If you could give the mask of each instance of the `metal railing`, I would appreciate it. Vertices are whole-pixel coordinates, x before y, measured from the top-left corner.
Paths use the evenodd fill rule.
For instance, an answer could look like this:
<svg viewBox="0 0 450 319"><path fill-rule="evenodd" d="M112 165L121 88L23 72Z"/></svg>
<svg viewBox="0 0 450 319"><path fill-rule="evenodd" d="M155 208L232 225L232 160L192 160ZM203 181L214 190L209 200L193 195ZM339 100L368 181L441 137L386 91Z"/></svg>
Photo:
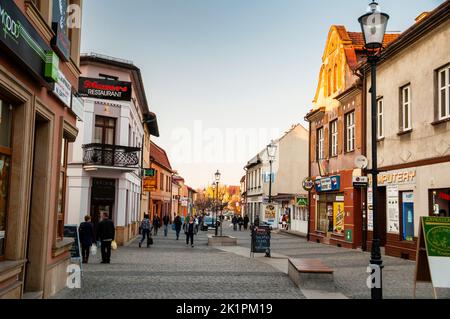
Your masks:
<svg viewBox="0 0 450 319"><path fill-rule="evenodd" d="M88 144L83 146L84 153L83 157L83 161L84 165L94 165L116 167L122 167L139 168L140 161L139 160L139 154L141 150L140 148L123 146L114 145L98 144Z"/></svg>

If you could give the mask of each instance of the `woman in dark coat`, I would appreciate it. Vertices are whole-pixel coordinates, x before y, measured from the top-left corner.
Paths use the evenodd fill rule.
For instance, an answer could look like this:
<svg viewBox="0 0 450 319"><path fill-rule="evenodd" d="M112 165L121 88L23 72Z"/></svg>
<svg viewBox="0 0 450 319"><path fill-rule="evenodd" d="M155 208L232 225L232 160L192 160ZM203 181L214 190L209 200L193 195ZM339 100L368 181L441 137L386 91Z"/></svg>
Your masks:
<svg viewBox="0 0 450 319"><path fill-rule="evenodd" d="M82 250L82 262L86 264L88 263L89 257L90 249L93 243L95 243L95 239L94 230L93 224L91 223L91 219L90 215L85 217L85 222L81 223L79 227L79 232L80 242Z"/></svg>

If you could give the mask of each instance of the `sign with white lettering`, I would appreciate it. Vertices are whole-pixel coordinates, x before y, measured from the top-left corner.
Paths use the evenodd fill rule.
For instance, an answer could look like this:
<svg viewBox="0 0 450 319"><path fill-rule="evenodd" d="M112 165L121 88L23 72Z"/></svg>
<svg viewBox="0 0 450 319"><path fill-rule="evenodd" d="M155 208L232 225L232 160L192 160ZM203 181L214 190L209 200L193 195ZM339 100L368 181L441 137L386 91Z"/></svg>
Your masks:
<svg viewBox="0 0 450 319"><path fill-rule="evenodd" d="M72 93L71 91L72 87L70 83L61 71L59 71L58 74L58 80L54 85L53 93L68 107L72 106L71 105L71 97Z"/></svg>
<svg viewBox="0 0 450 319"><path fill-rule="evenodd" d="M131 82L116 81L112 80L100 79L89 78L79 77L79 92L80 96L84 97L88 97L101 99L114 100L131 101L132 93L132 86Z"/></svg>

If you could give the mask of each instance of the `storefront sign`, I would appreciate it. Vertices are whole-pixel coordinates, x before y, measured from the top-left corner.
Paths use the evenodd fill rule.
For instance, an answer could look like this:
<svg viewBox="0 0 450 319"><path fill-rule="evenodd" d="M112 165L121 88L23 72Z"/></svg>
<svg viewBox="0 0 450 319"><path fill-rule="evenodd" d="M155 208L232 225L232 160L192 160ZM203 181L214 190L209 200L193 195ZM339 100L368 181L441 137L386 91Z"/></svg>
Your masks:
<svg viewBox="0 0 450 319"><path fill-rule="evenodd" d="M401 170L403 171L392 172L382 173L378 175L378 186L398 185L409 184L415 184L416 180L416 170Z"/></svg>
<svg viewBox="0 0 450 319"><path fill-rule="evenodd" d="M84 103L82 99L82 98L79 97L73 94L72 93L72 98L71 107L72 111L76 114L78 119L81 121L85 120L84 119Z"/></svg>
<svg viewBox="0 0 450 319"><path fill-rule="evenodd" d="M315 182L315 187L317 192L335 191L339 191L340 189L340 176L334 176L327 178L317 179Z"/></svg>
<svg viewBox="0 0 450 319"><path fill-rule="evenodd" d="M146 192L153 192L157 190L157 183L156 176L152 177L144 177L143 180L143 191Z"/></svg>
<svg viewBox="0 0 450 319"><path fill-rule="evenodd" d="M398 186L392 186L392 185L387 187L387 232L394 234L399 234L400 227L399 226L399 193Z"/></svg>
<svg viewBox="0 0 450 319"><path fill-rule="evenodd" d="M270 242L271 236L270 227L260 226L252 230L252 239L251 252L254 253L266 253L271 250L270 249Z"/></svg>
<svg viewBox="0 0 450 319"><path fill-rule="evenodd" d="M54 85L53 93L68 107L70 107L71 103L72 87L69 81L65 78L64 74L60 71L58 73L58 80Z"/></svg>
<svg viewBox="0 0 450 319"><path fill-rule="evenodd" d="M302 185L304 190L310 192L314 187L314 181L310 178L308 177L303 180L303 184Z"/></svg>
<svg viewBox="0 0 450 319"><path fill-rule="evenodd" d="M418 247L418 257L416 265L416 273L415 282L432 282L433 288L450 288L450 218L444 217L422 217L420 221ZM436 291L434 289L435 297L437 299Z"/></svg>
<svg viewBox="0 0 450 319"><path fill-rule="evenodd" d="M364 188L368 186L368 177L366 176L360 176L356 177L353 177L353 187L356 188Z"/></svg>
<svg viewBox="0 0 450 319"><path fill-rule="evenodd" d="M271 204L267 204L269 205L265 205L264 210L265 221L266 220L275 220L276 216L276 210L275 205Z"/></svg>
<svg viewBox="0 0 450 319"><path fill-rule="evenodd" d="M0 39L0 43L13 55L17 57L24 64L29 68L34 75L44 82L55 82L55 78L45 78L45 65L48 52L52 51L50 47L45 42L16 5L14 1L8 0L0 0L0 28L1 32Z"/></svg>
<svg viewBox="0 0 450 319"><path fill-rule="evenodd" d="M128 82L109 80L80 77L79 82L79 94L83 97L88 97L100 99L114 100L131 101L132 91L132 84Z"/></svg>
<svg viewBox="0 0 450 319"><path fill-rule="evenodd" d="M54 38L53 38L51 43L54 49L58 52L61 57L65 62L69 61L70 57L70 42L67 35L67 22L68 14L67 10L68 6L68 0L53 0L52 20L52 28L55 34Z"/></svg>

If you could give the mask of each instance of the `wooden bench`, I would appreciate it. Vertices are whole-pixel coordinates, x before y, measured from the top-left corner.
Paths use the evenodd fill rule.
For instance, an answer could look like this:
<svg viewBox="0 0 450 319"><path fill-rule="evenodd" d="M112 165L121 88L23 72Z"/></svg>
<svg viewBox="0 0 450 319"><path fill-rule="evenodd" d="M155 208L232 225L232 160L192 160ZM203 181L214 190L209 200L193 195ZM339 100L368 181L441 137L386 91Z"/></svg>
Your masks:
<svg viewBox="0 0 450 319"><path fill-rule="evenodd" d="M289 260L288 275L297 287L305 289L318 290L335 291L336 287L334 281L334 271L317 259L290 258Z"/></svg>

